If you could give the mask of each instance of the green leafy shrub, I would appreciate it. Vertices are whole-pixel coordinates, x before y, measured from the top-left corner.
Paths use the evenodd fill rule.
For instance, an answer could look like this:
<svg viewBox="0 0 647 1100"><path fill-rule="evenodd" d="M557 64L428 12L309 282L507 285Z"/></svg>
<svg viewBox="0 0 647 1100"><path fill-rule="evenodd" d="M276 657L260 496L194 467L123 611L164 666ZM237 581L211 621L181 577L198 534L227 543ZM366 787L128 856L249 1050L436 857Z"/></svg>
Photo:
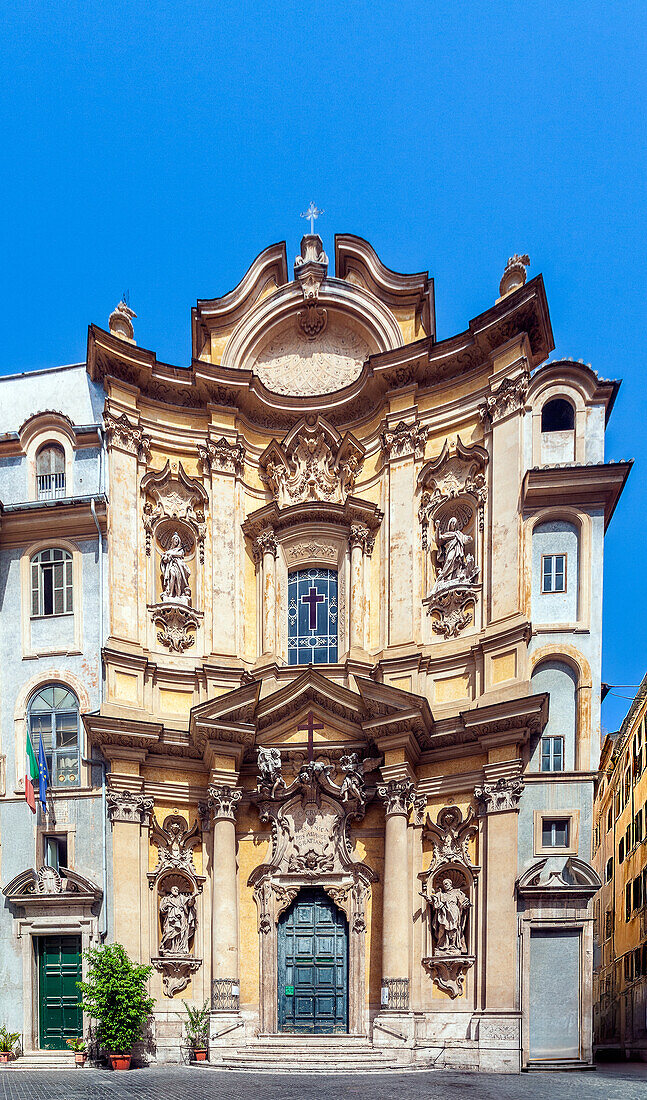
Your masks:
<svg viewBox="0 0 647 1100"><path fill-rule="evenodd" d="M142 1035L142 1030L152 1011L154 999L146 994L146 983L152 970L152 966L136 965L131 962L123 946L119 944L108 944L87 952L88 970L87 981L77 983L82 995L81 1007L97 1022L97 1037L102 1046L110 1053L127 1054Z"/></svg>
<svg viewBox="0 0 647 1100"><path fill-rule="evenodd" d="M67 1046L76 1053L85 1053L87 1050L87 1043L81 1038L74 1037L66 1039Z"/></svg>
<svg viewBox="0 0 647 1100"><path fill-rule="evenodd" d="M209 1004L207 1000L201 1008L190 1006L186 1001L182 1001L187 1014L187 1019L185 1026L186 1037L189 1044L192 1049L202 1049L208 1047L209 1029Z"/></svg>
<svg viewBox="0 0 647 1100"><path fill-rule="evenodd" d="M20 1039L20 1033L9 1033L4 1025L0 1029L0 1053L15 1053L14 1049L18 1040Z"/></svg>

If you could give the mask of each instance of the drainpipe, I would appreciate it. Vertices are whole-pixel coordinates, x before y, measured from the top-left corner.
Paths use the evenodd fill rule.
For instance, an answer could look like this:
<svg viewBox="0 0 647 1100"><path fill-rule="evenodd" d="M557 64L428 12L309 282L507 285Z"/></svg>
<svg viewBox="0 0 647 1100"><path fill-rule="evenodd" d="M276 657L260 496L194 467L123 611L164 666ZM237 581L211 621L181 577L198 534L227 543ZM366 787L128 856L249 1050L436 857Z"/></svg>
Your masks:
<svg viewBox="0 0 647 1100"><path fill-rule="evenodd" d="M102 770L101 804L102 812L102 874L103 902L101 910L100 936L105 943L108 927L107 912L108 900L107 877L107 830L106 771L108 766L106 760L93 760L89 762L94 766L100 766ZM93 497L90 502L91 511L98 533L99 587L99 615L98 620L100 653L103 645L103 611L104 595L103 572L103 539ZM101 706L103 702L103 692L104 674L103 659L101 655L100 668L99 700Z"/></svg>

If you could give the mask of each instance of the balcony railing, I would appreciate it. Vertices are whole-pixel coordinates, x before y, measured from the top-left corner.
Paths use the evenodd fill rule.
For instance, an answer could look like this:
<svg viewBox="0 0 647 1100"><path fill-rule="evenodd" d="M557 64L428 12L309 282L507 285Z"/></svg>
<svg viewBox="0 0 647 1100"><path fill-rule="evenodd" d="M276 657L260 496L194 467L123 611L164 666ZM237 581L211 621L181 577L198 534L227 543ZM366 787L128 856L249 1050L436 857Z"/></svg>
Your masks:
<svg viewBox="0 0 647 1100"><path fill-rule="evenodd" d="M37 478L38 500L48 500L63 497L65 496L65 473L37 474Z"/></svg>

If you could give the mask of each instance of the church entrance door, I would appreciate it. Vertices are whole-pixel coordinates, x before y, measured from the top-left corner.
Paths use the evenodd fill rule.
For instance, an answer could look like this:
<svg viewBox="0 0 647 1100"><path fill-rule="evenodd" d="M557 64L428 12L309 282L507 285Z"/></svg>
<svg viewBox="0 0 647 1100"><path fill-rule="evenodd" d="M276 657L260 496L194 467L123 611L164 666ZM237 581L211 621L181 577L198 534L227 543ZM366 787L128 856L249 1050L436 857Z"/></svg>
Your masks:
<svg viewBox="0 0 647 1100"><path fill-rule="evenodd" d="M77 984L81 979L81 937L70 935L40 937L38 941L39 1003L39 1047L44 1050L66 1050L68 1038L80 1038L83 1032L81 1008L79 1004L80 994Z"/></svg>
<svg viewBox="0 0 647 1100"><path fill-rule="evenodd" d="M285 1032L322 1034L348 1032L348 924L344 915L322 889L303 889L279 920L278 933L278 1029Z"/></svg>

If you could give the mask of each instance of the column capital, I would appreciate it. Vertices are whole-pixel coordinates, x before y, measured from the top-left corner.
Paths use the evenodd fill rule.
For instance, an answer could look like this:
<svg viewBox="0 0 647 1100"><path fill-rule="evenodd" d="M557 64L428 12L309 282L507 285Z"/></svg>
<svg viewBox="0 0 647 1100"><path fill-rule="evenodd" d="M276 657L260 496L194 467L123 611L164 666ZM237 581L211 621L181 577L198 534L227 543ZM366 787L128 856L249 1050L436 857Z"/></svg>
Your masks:
<svg viewBox="0 0 647 1100"><path fill-rule="evenodd" d="M254 559L258 561L267 554L271 554L275 559L277 554L277 544L274 531L271 527L267 527L260 532L253 542L253 551Z"/></svg>
<svg viewBox="0 0 647 1100"><path fill-rule="evenodd" d="M520 808L519 804L524 787L523 779L519 777L508 779L503 777L495 782L486 782L474 788L474 794L478 804L478 816L485 816L493 813L510 812L518 812Z"/></svg>
<svg viewBox="0 0 647 1100"><path fill-rule="evenodd" d="M208 800L205 808L212 823L222 819L235 821L236 810L242 797L242 790L225 785L210 785L208 789Z"/></svg>
<svg viewBox="0 0 647 1100"><path fill-rule="evenodd" d="M378 795L385 803L385 811L387 816L400 815L407 817L414 800L414 785L410 779L403 780L391 780L387 784L376 787Z"/></svg>
<svg viewBox="0 0 647 1100"><path fill-rule="evenodd" d="M113 825L117 823L128 823L149 825L154 807L154 799L128 790L118 791L109 790L107 794L107 807L108 815Z"/></svg>
<svg viewBox="0 0 647 1100"><path fill-rule="evenodd" d="M349 539L349 547L351 550L357 547L361 549L364 554L370 556L374 546L375 536L365 524L352 524L350 528Z"/></svg>

